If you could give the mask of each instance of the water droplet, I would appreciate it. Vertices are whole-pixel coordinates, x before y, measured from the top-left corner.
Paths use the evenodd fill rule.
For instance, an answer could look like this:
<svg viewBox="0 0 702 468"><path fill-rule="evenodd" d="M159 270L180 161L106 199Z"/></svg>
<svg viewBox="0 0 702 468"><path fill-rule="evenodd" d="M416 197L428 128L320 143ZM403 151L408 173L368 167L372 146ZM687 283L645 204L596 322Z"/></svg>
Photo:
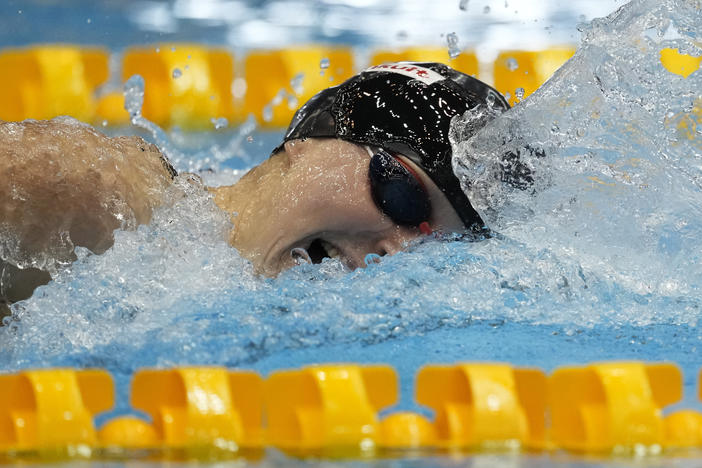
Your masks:
<svg viewBox="0 0 702 468"><path fill-rule="evenodd" d="M508 100L509 101L511 97L511 93L507 92L505 92L504 96L506 100Z"/></svg>
<svg viewBox="0 0 702 468"><path fill-rule="evenodd" d="M298 265L307 263L311 265L312 261L308 253L304 248L297 248L293 248L290 253L291 256L295 261Z"/></svg>
<svg viewBox="0 0 702 468"><path fill-rule="evenodd" d="M226 128L228 125L228 119L224 117L221 117L217 118L211 118L211 122L216 130L223 129L221 128Z"/></svg>
<svg viewBox="0 0 702 468"><path fill-rule="evenodd" d="M467 11L469 2L469 0L460 0L459 5L459 9L463 11Z"/></svg>
<svg viewBox="0 0 702 468"><path fill-rule="evenodd" d="M233 80L231 87L233 97L238 99L244 97L246 93L247 88L247 84L244 78L239 77Z"/></svg>
<svg viewBox="0 0 702 468"><path fill-rule="evenodd" d="M125 100L124 104L125 110L127 110L132 118L140 115L144 97L144 80L141 75L135 74L127 80L124 86L124 94Z"/></svg>
<svg viewBox="0 0 702 468"><path fill-rule="evenodd" d="M298 101L297 97L291 94L290 93L287 97L287 104L289 109L293 110L297 108L298 106Z"/></svg>
<svg viewBox="0 0 702 468"><path fill-rule="evenodd" d="M287 96L287 92L283 89L281 89L272 100L270 104L273 106L277 106L282 103L284 98Z"/></svg>
<svg viewBox="0 0 702 468"><path fill-rule="evenodd" d="M92 19L91 18L87 18L86 21L87 24L91 24L92 23Z"/></svg>
<svg viewBox="0 0 702 468"><path fill-rule="evenodd" d="M303 88L304 73L299 73L293 77L290 82L291 90L292 88L293 92L299 95L303 93L304 89Z"/></svg>
<svg viewBox="0 0 702 468"><path fill-rule="evenodd" d="M488 6L486 5L483 9L483 13L485 14L489 14L491 10L490 6Z"/></svg>
<svg viewBox="0 0 702 468"><path fill-rule="evenodd" d="M101 124L103 127L107 127L108 126L108 122L107 120L103 120L101 123Z"/></svg>
<svg viewBox="0 0 702 468"><path fill-rule="evenodd" d="M270 104L265 106L264 107L262 111L262 116L264 121L268 122L272 121L273 117L273 110L271 105Z"/></svg>
<svg viewBox="0 0 702 468"><path fill-rule="evenodd" d="M182 75L182 71L178 68L174 68L172 73L172 77L175 79L177 79L181 77Z"/></svg>
<svg viewBox="0 0 702 468"><path fill-rule="evenodd" d="M511 71L518 69L519 65L517 60L511 57L506 60L506 64L507 68Z"/></svg>
<svg viewBox="0 0 702 468"><path fill-rule="evenodd" d="M401 30L397 32L396 37L399 40L403 40L407 39L408 35L408 34L405 30Z"/></svg>
<svg viewBox="0 0 702 468"><path fill-rule="evenodd" d="M254 137L250 135L246 137L246 141L250 143L253 143L254 141Z"/></svg>
<svg viewBox="0 0 702 468"><path fill-rule="evenodd" d="M378 254L372 253L368 253L364 258L364 263L368 266L375 263L379 263L381 262L381 258Z"/></svg>
<svg viewBox="0 0 702 468"><path fill-rule="evenodd" d="M520 101L524 98L525 92L524 88L520 87L515 90L515 97Z"/></svg>
<svg viewBox="0 0 702 468"><path fill-rule="evenodd" d="M448 47L448 51L450 59L455 59L461 52L458 46L458 37L456 33L450 33L446 35Z"/></svg>
<svg viewBox="0 0 702 468"><path fill-rule="evenodd" d="M328 68L330 66L330 62L329 58L325 58L327 57L323 58L322 58L319 65L320 67L320 69L324 70Z"/></svg>
<svg viewBox="0 0 702 468"><path fill-rule="evenodd" d="M156 47L155 50L156 53L160 53L160 47Z"/></svg>
<svg viewBox="0 0 702 468"><path fill-rule="evenodd" d="M175 52L176 51L176 47L174 46L171 47L171 52Z"/></svg>
<svg viewBox="0 0 702 468"><path fill-rule="evenodd" d="M22 10L18 10L18 14L22 14L24 12Z"/></svg>
<svg viewBox="0 0 702 468"><path fill-rule="evenodd" d="M486 104L491 108L493 107L496 100L495 92L489 91L487 96L486 97Z"/></svg>

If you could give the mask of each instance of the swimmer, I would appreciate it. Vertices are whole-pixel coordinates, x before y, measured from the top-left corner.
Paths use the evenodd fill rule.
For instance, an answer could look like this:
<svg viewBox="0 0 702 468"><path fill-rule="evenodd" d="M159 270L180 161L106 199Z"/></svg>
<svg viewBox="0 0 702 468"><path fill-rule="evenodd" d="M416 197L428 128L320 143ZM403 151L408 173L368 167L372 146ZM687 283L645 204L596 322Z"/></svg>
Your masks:
<svg viewBox="0 0 702 468"><path fill-rule="evenodd" d="M364 266L366 254L393 255L414 239L434 232L459 233L476 239L488 236L488 230L464 193L452 169L449 129L452 118L471 112L484 112L489 106L498 112L510 108L504 98L490 86L439 63L401 63L373 66L338 86L321 91L297 111L281 143L266 161L254 168L233 185L209 188L217 206L231 216L233 227L228 241L263 275L273 276L302 260L318 264L324 257L337 257L351 269ZM41 259L50 257L67 264L75 259L74 246L83 246L98 254L112 246L114 229L132 229L149 221L152 211L162 203L165 190L177 174L156 147L137 137L110 138L71 119L59 118L48 121L0 122L0 301L8 303L30 297L34 288L51 280ZM9 258L40 258L20 269Z"/></svg>

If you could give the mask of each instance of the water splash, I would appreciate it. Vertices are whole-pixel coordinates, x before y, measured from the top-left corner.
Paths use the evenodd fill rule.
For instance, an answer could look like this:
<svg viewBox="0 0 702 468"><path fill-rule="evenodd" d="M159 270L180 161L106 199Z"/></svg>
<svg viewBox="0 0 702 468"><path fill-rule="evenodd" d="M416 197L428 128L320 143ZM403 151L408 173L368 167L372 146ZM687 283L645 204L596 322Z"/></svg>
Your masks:
<svg viewBox="0 0 702 468"><path fill-rule="evenodd" d="M298 73L292 78L290 82L290 86L294 93L300 95L305 91L303 86L305 74L303 73Z"/></svg>
<svg viewBox="0 0 702 468"><path fill-rule="evenodd" d="M125 82L124 89L124 106L129 114L132 125L143 129L147 131L161 151L177 166L184 157L184 156L172 143L165 131L154 123L143 117L142 110L144 101L145 83L141 75L136 74L132 76Z"/></svg>
<svg viewBox="0 0 702 468"><path fill-rule="evenodd" d="M509 58L508 58L506 62L507 68L511 71L515 71L519 66L518 62L515 58L511 57Z"/></svg>
<svg viewBox="0 0 702 468"><path fill-rule="evenodd" d="M320 60L320 65L319 63L320 71L320 75L324 75L325 71L329 68L330 64L330 60L329 59L325 57Z"/></svg>
<svg viewBox="0 0 702 468"><path fill-rule="evenodd" d="M702 24L702 12L698 2L682 0L636 1L603 19L596 20L583 30L583 41L575 56L534 94L470 139L463 137L472 124L470 115L456 121L453 131L454 167L473 205L492 228L529 249L550 251L573 268L581 268L586 278L593 275L649 300L652 296L697 306L701 301L698 239L702 238L701 208L702 146L699 133L681 122L700 122L702 75L699 71L685 78L673 74L660 64L660 50L669 46L696 55L702 54L696 33ZM663 38L670 27L677 31L671 40ZM655 40L649 36L652 29L661 33Z"/></svg>
<svg viewBox="0 0 702 468"><path fill-rule="evenodd" d="M262 117L265 122L271 122L273 118L273 107L271 103L265 105L262 111Z"/></svg>
<svg viewBox="0 0 702 468"><path fill-rule="evenodd" d="M223 117L218 117L220 118L213 118L212 117L211 122L216 130L219 130L228 127L229 123L227 118Z"/></svg>
<svg viewBox="0 0 702 468"><path fill-rule="evenodd" d="M448 48L448 52L450 59L454 59L459 56L461 52L460 48L458 44L458 37L456 33L450 33L446 36Z"/></svg>
<svg viewBox="0 0 702 468"><path fill-rule="evenodd" d="M238 166L249 165L260 160L260 156L248 154L244 149L243 145L247 139L258 127L255 117L251 114L233 133L227 134L223 144L218 141L212 143L212 137L207 137L205 147L198 151L188 151L177 144L177 130L171 131L170 135L157 125L144 117L142 113L145 83L141 75L134 75L127 80L124 85L125 109L129 112L131 124L146 131L149 137L169 159L178 171L192 172L207 175L210 181L219 181L219 177L209 177L221 170L222 166L233 161L238 161ZM221 117L211 121L217 131L229 126L227 118ZM233 183L240 174L226 174L223 180L227 183ZM278 104L282 99L280 92L274 101ZM271 144L270 147L262 150L265 155L275 145ZM272 119L272 107L270 113Z"/></svg>

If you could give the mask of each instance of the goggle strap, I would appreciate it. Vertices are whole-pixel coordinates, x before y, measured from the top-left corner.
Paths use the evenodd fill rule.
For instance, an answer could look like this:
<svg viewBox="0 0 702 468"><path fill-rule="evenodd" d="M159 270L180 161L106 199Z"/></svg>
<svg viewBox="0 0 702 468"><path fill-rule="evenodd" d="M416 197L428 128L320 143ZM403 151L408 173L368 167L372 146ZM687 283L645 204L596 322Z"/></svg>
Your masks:
<svg viewBox="0 0 702 468"><path fill-rule="evenodd" d="M395 160L399 162L404 168L408 170L414 178L419 184L424 192L428 194L426 187L418 173L408 164L401 158L391 154Z"/></svg>
<svg viewBox="0 0 702 468"><path fill-rule="evenodd" d="M389 152L388 153L392 157L406 169L407 169L414 178L420 185L424 192L428 194L426 187L422 179L414 168L413 168L408 164L401 158ZM371 149L368 145L364 145L365 148L369 156L373 157L376 152Z"/></svg>

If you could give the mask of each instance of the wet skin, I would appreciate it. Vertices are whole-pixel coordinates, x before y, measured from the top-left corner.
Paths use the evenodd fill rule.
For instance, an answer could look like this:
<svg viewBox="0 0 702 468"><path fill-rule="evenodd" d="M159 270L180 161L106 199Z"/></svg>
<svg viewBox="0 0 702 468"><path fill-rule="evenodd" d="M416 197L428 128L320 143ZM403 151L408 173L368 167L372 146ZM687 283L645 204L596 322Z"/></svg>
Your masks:
<svg viewBox="0 0 702 468"><path fill-rule="evenodd" d="M66 263L74 260L73 246L86 247L96 253L102 253L113 244L113 229L134 229L137 225L148 223L153 209L160 204L171 179L162 162L157 148L136 137L108 138L84 124L53 120L0 124L0 223L4 240L20 239L16 245L27 258L41 258L44 254ZM209 188L218 207L231 214L233 225L229 241L243 256L251 261L257 273L272 277L298 263L300 257L318 263L324 256L337 257L350 268L365 267L364 257L371 252L380 255L395 254L422 234L415 228L398 226L380 211L372 200L368 172L370 155L365 147L341 140L314 138L287 142L281 151L250 171L236 185ZM0 317L3 303L29 298L34 288L49 281L49 275L41 269L19 270L0 260ZM430 179L414 166L428 191L432 207L432 218L428 220L433 229L447 232L462 231L462 223L448 201Z"/></svg>
<svg viewBox="0 0 702 468"><path fill-rule="evenodd" d="M381 255L393 254L403 249L412 240L422 235L418 228L398 226L382 213L372 200L368 171L370 156L365 147L337 139L313 139L288 141L282 151L248 173L236 185L213 189L216 205L232 214L234 226L229 242L251 261L258 272L271 277L297 264L291 253L295 249L306 249L313 261L319 260L319 255L337 256L351 269L365 266L364 258L370 253ZM429 193L432 209L432 218L428 220L433 229L449 232L462 232L462 223L448 201L432 181L407 159L403 158L420 176Z"/></svg>
<svg viewBox="0 0 702 468"><path fill-rule="evenodd" d="M51 280L46 264L58 263L67 264L75 260L74 247L81 246L101 254L113 244L113 231L118 228L129 229L149 222L153 208L161 204L164 192L171 182L157 148L138 137L123 137L109 138L87 125L71 119L60 118L49 121L0 122L0 256L0 317L8 311L5 303L28 298L36 287ZM18 258L25 262L23 269L19 269L11 262L3 262L3 258Z"/></svg>

